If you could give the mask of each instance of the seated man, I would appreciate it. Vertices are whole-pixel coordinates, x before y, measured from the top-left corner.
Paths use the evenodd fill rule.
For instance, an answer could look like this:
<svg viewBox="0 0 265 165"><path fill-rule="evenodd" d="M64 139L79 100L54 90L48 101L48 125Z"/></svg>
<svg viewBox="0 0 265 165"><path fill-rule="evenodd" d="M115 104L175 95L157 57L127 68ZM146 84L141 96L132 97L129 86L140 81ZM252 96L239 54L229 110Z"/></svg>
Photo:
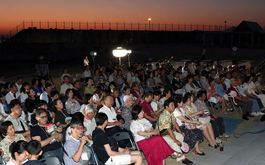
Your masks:
<svg viewBox="0 0 265 165"><path fill-rule="evenodd" d="M173 112L175 109L174 100L172 99L167 99L164 103L164 110L161 114L158 120L157 126L159 130L161 135L171 148L177 153L178 153L177 157L177 161L182 161L183 164L193 165L193 162L187 159L182 153L181 147L183 143L184 139L184 137L179 127L173 114ZM179 131L177 132L173 130L174 127Z"/></svg>
<svg viewBox="0 0 265 165"><path fill-rule="evenodd" d="M42 147L43 153L43 157L56 157L61 161L59 162L63 162L63 151L62 146L60 141L62 141L63 137L61 133L62 131L62 127L59 127L55 130L49 129L48 124L48 117L47 112L45 109L41 109L41 108L36 110L36 119L38 123L38 124L32 127L31 130L31 136L33 140L36 140L40 142Z"/></svg>
<svg viewBox="0 0 265 165"><path fill-rule="evenodd" d="M100 161L107 165L124 164L130 164L134 163L136 165L141 165L142 163L142 159L141 155L139 151L134 151L130 152L128 149L124 149L120 148L116 151L111 150L111 148L108 142L107 136L104 130L106 127L108 123L108 118L106 114L102 113L98 113L95 118L97 126L97 128L93 131L92 136L93 142L94 142L93 146L94 150L98 157Z"/></svg>
<svg viewBox="0 0 265 165"><path fill-rule="evenodd" d="M88 137L84 135L85 130L84 128L83 121L80 121L76 120L71 122L70 127L71 130L70 137L71 138L67 139L64 145L65 152L64 155L64 164L67 165L77 165L88 164L88 163L90 156L90 150L86 144L90 142L89 141Z"/></svg>

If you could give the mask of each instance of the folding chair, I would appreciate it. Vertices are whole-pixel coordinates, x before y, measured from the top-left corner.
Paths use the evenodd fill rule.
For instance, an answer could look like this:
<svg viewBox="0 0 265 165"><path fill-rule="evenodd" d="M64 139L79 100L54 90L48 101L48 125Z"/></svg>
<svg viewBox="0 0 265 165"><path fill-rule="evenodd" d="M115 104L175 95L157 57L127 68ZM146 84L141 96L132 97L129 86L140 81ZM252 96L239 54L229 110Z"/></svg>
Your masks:
<svg viewBox="0 0 265 165"><path fill-rule="evenodd" d="M57 157L47 157L43 159L44 163L46 163L48 165L63 165L59 160Z"/></svg>
<svg viewBox="0 0 265 165"><path fill-rule="evenodd" d="M89 163L89 165L103 165L105 164L100 161L99 160L95 152L94 153L93 145L90 147L89 147L91 151L91 157Z"/></svg>
<svg viewBox="0 0 265 165"><path fill-rule="evenodd" d="M139 150L138 146L137 145L134 140L134 138L133 140L128 132L118 132L114 134L113 137L117 142L121 141L122 140L127 140L127 138L130 142L132 147L130 148L133 150Z"/></svg>

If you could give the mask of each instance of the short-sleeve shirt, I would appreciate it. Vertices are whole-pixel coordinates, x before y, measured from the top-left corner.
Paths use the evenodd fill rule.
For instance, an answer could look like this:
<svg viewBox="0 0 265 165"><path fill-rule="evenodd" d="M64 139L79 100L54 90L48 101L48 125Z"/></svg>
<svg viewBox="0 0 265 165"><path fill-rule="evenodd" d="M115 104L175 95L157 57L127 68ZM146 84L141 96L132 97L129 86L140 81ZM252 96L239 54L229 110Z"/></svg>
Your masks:
<svg viewBox="0 0 265 165"><path fill-rule="evenodd" d="M30 131L31 133L31 137L38 136L40 136L41 140L42 141L50 137L50 136L46 131L44 127L40 127L39 125L36 125L32 127ZM62 147L60 143L61 142L54 141L56 142L54 142L43 147L42 148L44 153L48 151L52 151L58 149Z"/></svg>
<svg viewBox="0 0 265 165"><path fill-rule="evenodd" d="M16 132L19 131L25 131L29 130L27 125L26 124L23 120L20 119L22 118L17 118L17 119L13 117L10 115L4 120L7 121L11 121L14 127Z"/></svg>
<svg viewBox="0 0 265 165"><path fill-rule="evenodd" d="M75 162L72 158L78 149L80 144L80 141L75 139L74 138L70 136L68 140L67 139L64 145L64 148L68 155L64 154L63 160L64 158L65 165L82 165L82 163L81 158L79 162Z"/></svg>
<svg viewBox="0 0 265 165"><path fill-rule="evenodd" d="M138 134L137 132L142 131L148 131L152 129L152 125L147 119L143 118L144 119L137 120L133 120L131 124L130 129L134 136L136 142L140 141L145 139L145 137Z"/></svg>
<svg viewBox="0 0 265 165"><path fill-rule="evenodd" d="M113 122L117 121L117 115L115 109L112 107L110 108L104 105L103 107L99 109L100 114L101 113L105 113L106 114L108 118L108 122ZM111 128L115 126L115 125L111 126L107 126L107 128Z"/></svg>
<svg viewBox="0 0 265 165"><path fill-rule="evenodd" d="M107 153L105 149L104 145L109 144L107 138L107 136L103 130L99 128L97 128L93 131L92 135L92 139L94 144L93 143L93 148L100 161L102 161L104 163L108 160L110 156Z"/></svg>
<svg viewBox="0 0 265 165"><path fill-rule="evenodd" d="M131 110L127 107L126 108L125 106L121 108L121 114L122 116L125 121L124 125L123 126L125 129L130 130L130 126L132 118Z"/></svg>
<svg viewBox="0 0 265 165"><path fill-rule="evenodd" d="M170 113L166 110L164 110L161 114L159 118L158 124L158 128L160 131L164 129L170 129L171 127L171 130L176 122L176 120L173 114L174 113Z"/></svg>
<svg viewBox="0 0 265 165"><path fill-rule="evenodd" d="M151 106L151 104L145 101L144 100L141 104L143 110L145 114L147 114L149 116L153 117L154 116L154 112Z"/></svg>
<svg viewBox="0 0 265 165"><path fill-rule="evenodd" d="M180 109L176 108L173 113L173 114L176 119L176 121L180 127L181 126L184 124L180 119L177 119L182 116L183 116L183 114Z"/></svg>

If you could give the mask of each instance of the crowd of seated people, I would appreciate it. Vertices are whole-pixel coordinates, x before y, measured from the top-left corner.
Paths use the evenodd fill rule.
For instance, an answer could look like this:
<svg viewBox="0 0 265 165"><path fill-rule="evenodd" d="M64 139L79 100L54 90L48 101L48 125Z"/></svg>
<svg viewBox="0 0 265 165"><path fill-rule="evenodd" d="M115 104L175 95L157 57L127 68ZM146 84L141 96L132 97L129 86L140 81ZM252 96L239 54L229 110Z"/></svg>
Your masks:
<svg viewBox="0 0 265 165"><path fill-rule="evenodd" d="M187 158L187 153L192 152L199 157L207 154L200 147L201 142L205 140L211 148L223 150L222 139L230 137L226 133L223 119L217 115L215 107L220 107L218 114L227 114L235 106L240 106L243 113L242 117L245 121L254 116L262 116L260 120L265 121L264 113L265 93L264 79L261 74L254 73L252 69L244 66L224 67L208 62L186 62L183 67L174 67L168 62L153 64L136 64L132 67L125 69L118 66L110 67L96 67L94 71L90 67L86 67L83 73L84 77L78 78L72 77L66 70L60 78L61 84L54 84L51 80L41 77L32 79L31 83L27 82L21 77L17 78L14 82L7 82L1 81L0 120L1 124L1 136L0 147L2 161L8 164L32 164L50 157L56 157L60 162L68 165L77 164L87 164L91 158L91 154L96 154L101 162L107 164L132 164L142 164L142 158L139 152L129 150L130 146L127 141L117 142L113 135L119 132L127 132L130 138L134 139L149 164L163 164L165 159L169 156L184 164L194 164L191 160ZM161 145L152 145L156 143Z"/></svg>

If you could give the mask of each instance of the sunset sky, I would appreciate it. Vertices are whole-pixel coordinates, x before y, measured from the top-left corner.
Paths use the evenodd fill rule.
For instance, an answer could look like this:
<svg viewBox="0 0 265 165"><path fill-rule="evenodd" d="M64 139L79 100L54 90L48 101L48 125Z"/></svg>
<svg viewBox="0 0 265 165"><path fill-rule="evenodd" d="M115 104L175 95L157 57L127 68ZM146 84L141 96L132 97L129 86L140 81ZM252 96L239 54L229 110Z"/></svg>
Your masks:
<svg viewBox="0 0 265 165"><path fill-rule="evenodd" d="M241 20L249 20L256 21L265 27L265 0L0 0L0 34L4 34L23 21L56 21L65 21L112 22L127 22L142 23L147 22L147 18L151 17L153 23L200 24L214 24L223 25L225 20L227 20L227 25L235 25L239 24Z"/></svg>

